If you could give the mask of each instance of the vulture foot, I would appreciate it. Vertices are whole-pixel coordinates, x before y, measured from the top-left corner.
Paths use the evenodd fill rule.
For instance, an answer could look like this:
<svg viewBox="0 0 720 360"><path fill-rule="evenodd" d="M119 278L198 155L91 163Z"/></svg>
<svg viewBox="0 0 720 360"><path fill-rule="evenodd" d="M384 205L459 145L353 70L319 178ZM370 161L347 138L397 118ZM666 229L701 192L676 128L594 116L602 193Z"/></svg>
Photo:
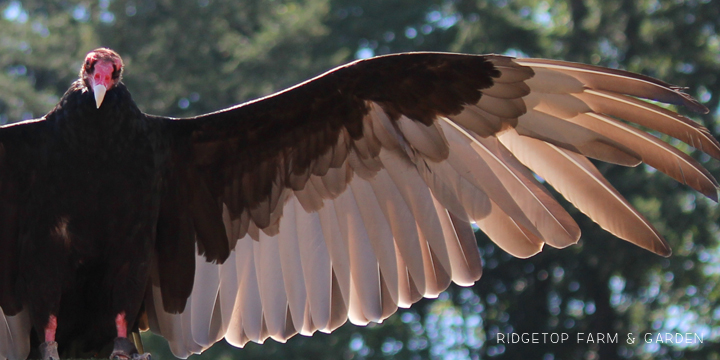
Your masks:
<svg viewBox="0 0 720 360"><path fill-rule="evenodd" d="M40 349L41 355L43 360L60 360L58 352L58 343L54 341L49 342L45 342L40 345Z"/></svg>
<svg viewBox="0 0 720 360"><path fill-rule="evenodd" d="M151 360L151 354L149 353L139 354L134 344L127 338L121 337L117 337L114 342L114 347L113 351L110 356L110 360Z"/></svg>

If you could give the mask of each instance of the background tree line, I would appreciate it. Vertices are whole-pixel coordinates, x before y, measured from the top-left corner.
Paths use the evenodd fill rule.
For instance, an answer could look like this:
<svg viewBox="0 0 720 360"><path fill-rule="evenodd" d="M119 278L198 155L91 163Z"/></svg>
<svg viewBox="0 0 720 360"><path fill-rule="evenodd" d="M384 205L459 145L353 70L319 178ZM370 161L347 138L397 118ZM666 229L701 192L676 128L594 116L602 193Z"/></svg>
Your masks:
<svg viewBox="0 0 720 360"><path fill-rule="evenodd" d="M709 114L689 114L717 135L720 88L720 2L707 0L518 0L317 0L293 1L147 0L51 1L0 1L0 124L38 117L49 111L76 76L85 53L102 45L119 51L126 63L125 81L140 108L148 113L185 116L212 111L277 91L356 58L402 51L424 50L506 54L578 61L640 72L685 87L711 110ZM437 300L425 300L378 325L359 328L348 324L331 335L297 336L283 345L270 340L263 345L249 344L243 351L219 344L202 355L209 359L547 359L720 359L720 286L720 253L718 249L718 205L644 165L633 168L599 165L613 184L658 228L675 250L671 258L661 258L613 237L566 203L584 232L579 245L561 251L549 248L529 260L512 259L479 232L477 236L485 268L483 278L472 288L452 287ZM629 333L691 332L703 335L704 344L687 346L639 341L627 345L623 335ZM512 332L570 333L570 341L560 344L497 344L495 334ZM587 344L574 341L577 333L620 333L619 344ZM163 340L146 333L146 345L160 358L172 358ZM717 176L720 163L684 146Z"/></svg>

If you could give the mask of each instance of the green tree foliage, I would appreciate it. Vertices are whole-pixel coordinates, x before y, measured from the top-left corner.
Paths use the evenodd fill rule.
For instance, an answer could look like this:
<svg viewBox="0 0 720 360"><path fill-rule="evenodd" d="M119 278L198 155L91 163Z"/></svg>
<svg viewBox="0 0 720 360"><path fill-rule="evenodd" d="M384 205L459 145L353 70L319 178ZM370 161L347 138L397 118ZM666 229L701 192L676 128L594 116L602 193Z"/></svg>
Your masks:
<svg viewBox="0 0 720 360"><path fill-rule="evenodd" d="M179 2L164 0L53 0L0 1L0 123L40 116L49 110L75 77L85 52L103 45L119 51L126 62L125 81L143 111L164 115L183 116L211 111L277 91L355 58L401 51L424 50L482 53L492 52L523 56L546 57L604 65L644 73L686 87L712 110L708 115L690 114L716 132L720 91L720 2L707 0L517 0L370 0L240 1L196 0ZM648 167L627 168L599 165L610 181L648 217L672 245L675 254L665 260L611 236L566 203L584 231L579 245L563 250L549 249L528 260L513 259L481 234L477 235L485 266L484 277L472 288L452 287L436 300L425 300L380 324L362 328L346 325L331 335L298 336L283 344L270 341L263 345L249 344L241 351L219 343L202 356L206 358L377 359L616 359L719 359L720 328L718 222L720 211L716 204ZM501 344L497 333L567 333L569 338L559 345L548 339L537 344ZM643 334L694 333L703 337L703 344L646 343ZM171 358L163 340L149 335L144 338L149 348L162 358ZM688 147L681 147L718 175L718 163ZM597 334L618 334L618 343L599 344ZM626 343L628 332L635 336L635 344Z"/></svg>

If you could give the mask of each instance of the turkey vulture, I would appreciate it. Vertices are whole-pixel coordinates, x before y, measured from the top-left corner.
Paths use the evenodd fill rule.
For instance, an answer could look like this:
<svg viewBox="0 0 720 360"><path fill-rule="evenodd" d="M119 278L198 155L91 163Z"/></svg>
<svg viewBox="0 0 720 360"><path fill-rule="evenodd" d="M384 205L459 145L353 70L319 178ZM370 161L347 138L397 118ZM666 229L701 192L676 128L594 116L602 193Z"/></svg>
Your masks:
<svg viewBox="0 0 720 360"><path fill-rule="evenodd" d="M665 257L672 251L662 237L607 181L588 158L632 167L644 162L717 201L717 181L694 158L620 119L675 137L720 160L720 146L707 129L682 116L639 98L686 106L698 113L708 110L678 88L646 76L594 66L550 60L440 53L404 53L356 61L271 96L205 115L180 119L143 114L136 106L121 79L123 64L117 52L98 48L87 55L79 77L52 111L42 118L0 127L0 358L23 359L31 352L31 337L36 337L42 357L49 360L74 347L95 354L112 345L112 358L142 358L127 337L128 329L149 329L166 337L175 356L184 357L201 352L223 337L234 346L271 337L282 341L298 333L330 332L348 319L357 324L379 321L425 296L436 296L450 284L471 285L481 277L481 261L470 222L475 222L500 248L517 257L530 257L547 245L561 248L579 241L580 228L533 175L534 171L608 232Z"/></svg>

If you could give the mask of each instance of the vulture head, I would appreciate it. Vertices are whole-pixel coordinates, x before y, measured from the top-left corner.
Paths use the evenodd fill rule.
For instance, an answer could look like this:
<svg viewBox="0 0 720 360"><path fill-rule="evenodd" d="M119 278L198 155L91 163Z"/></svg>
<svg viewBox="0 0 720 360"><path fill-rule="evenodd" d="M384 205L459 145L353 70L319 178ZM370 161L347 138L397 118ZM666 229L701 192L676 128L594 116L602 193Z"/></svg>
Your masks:
<svg viewBox="0 0 720 360"><path fill-rule="evenodd" d="M100 108L106 92L112 88L121 81L123 66L122 58L114 51L106 48L99 48L88 53L86 57L80 73L80 77L83 81L86 89L93 92L96 102L97 108Z"/></svg>

